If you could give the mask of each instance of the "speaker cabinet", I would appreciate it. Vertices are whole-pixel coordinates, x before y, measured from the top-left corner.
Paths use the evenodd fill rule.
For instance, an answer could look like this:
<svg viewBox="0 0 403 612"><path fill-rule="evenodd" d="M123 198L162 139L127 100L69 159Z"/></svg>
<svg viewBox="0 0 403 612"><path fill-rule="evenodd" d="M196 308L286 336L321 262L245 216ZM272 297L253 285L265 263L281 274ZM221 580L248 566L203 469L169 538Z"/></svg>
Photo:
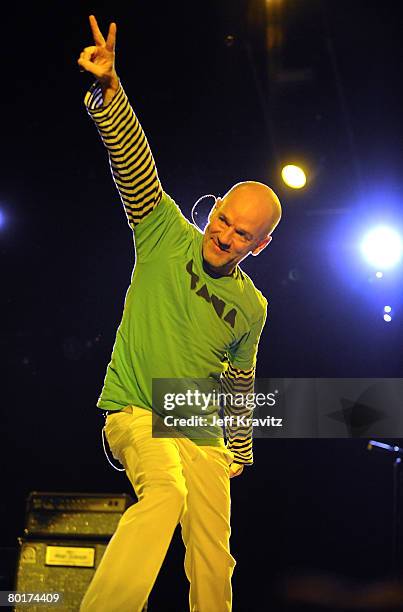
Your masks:
<svg viewBox="0 0 403 612"><path fill-rule="evenodd" d="M47 599L41 602L15 601L14 612L43 612L48 609L57 612L78 612L80 604L122 515L133 502L132 498L126 494L54 492L33 492L29 494L27 500L24 536L18 539L19 545L18 557L14 590L18 592L17 599L28 593L50 594L60 593L60 601L54 604ZM147 603L142 611L147 611Z"/></svg>
<svg viewBox="0 0 403 612"><path fill-rule="evenodd" d="M38 603L16 605L14 609L18 612L42 612L46 609L53 609L57 612L69 612L78 611L81 601L100 562L108 542L88 541L60 539L41 541L19 539L20 546L15 591L27 593L60 593L61 602L51 607Z"/></svg>

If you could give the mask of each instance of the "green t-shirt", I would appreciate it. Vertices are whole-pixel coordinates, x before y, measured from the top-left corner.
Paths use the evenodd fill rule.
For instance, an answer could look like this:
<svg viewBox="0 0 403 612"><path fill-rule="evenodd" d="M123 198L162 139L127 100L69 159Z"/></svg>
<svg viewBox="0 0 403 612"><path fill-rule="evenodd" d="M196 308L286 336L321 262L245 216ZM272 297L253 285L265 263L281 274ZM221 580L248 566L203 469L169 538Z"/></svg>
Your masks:
<svg viewBox="0 0 403 612"><path fill-rule="evenodd" d="M136 261L125 302L122 320L118 329L111 359L97 406L105 410L120 410L129 404L152 410L152 379L178 378L219 380L228 360L234 367L247 370L255 366L259 339L266 317L267 301L246 274L237 266L232 276L213 278L203 269L202 252L203 234L184 217L172 199L165 192L160 202L150 214L134 228Z"/></svg>

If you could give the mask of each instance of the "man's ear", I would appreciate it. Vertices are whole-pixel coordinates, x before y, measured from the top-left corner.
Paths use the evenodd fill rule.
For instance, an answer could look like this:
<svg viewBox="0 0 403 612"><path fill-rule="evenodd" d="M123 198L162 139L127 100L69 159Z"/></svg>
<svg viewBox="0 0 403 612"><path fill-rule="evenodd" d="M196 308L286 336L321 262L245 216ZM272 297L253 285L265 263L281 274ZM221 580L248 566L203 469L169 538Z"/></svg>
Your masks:
<svg viewBox="0 0 403 612"><path fill-rule="evenodd" d="M271 241L273 236L269 235L264 238L264 239L260 241L253 251L250 253L254 256L257 256Z"/></svg>
<svg viewBox="0 0 403 612"><path fill-rule="evenodd" d="M218 197L217 196L215 203L210 210L208 217L208 222L210 222L211 216L218 210L222 203L222 199Z"/></svg>
<svg viewBox="0 0 403 612"><path fill-rule="evenodd" d="M219 209L222 203L222 199L219 197L217 197L216 200L215 204L213 208L213 210L215 210Z"/></svg>

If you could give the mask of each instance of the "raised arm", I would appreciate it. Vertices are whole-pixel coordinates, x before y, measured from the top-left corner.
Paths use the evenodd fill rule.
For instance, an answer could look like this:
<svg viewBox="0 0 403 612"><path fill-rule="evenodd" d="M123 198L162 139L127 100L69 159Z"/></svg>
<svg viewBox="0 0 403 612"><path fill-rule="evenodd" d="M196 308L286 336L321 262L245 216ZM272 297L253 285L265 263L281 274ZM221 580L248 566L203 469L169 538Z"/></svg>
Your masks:
<svg viewBox="0 0 403 612"><path fill-rule="evenodd" d="M84 48L77 62L82 68L95 76L97 80L86 95L85 100L88 112L96 124L99 133L108 151L112 173L126 212L129 223L133 228L151 212L162 198L162 187L160 183L152 154L143 130L128 101L115 70L116 23L110 24L106 42L100 30L95 17L91 15L89 19L95 45Z"/></svg>

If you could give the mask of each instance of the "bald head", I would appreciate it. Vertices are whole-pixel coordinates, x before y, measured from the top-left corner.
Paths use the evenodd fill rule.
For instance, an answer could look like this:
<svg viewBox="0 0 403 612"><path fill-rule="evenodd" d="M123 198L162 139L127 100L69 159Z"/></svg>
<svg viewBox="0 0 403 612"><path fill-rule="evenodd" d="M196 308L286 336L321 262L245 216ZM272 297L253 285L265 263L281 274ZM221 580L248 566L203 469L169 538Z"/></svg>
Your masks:
<svg viewBox="0 0 403 612"><path fill-rule="evenodd" d="M277 196L267 185L253 181L237 183L227 192L223 198L217 198L216 202L209 215L209 222L205 229L202 248L204 261L217 273L227 275L231 274L237 264L250 254L256 257L270 242L272 232L279 222L281 217L281 206Z"/></svg>
<svg viewBox="0 0 403 612"><path fill-rule="evenodd" d="M222 199L222 202L228 204L232 208L242 209L242 212L256 228L259 235L261 237L271 234L280 221L281 217L281 205L277 196L273 190L265 184L254 181L246 181L235 184L225 195Z"/></svg>

